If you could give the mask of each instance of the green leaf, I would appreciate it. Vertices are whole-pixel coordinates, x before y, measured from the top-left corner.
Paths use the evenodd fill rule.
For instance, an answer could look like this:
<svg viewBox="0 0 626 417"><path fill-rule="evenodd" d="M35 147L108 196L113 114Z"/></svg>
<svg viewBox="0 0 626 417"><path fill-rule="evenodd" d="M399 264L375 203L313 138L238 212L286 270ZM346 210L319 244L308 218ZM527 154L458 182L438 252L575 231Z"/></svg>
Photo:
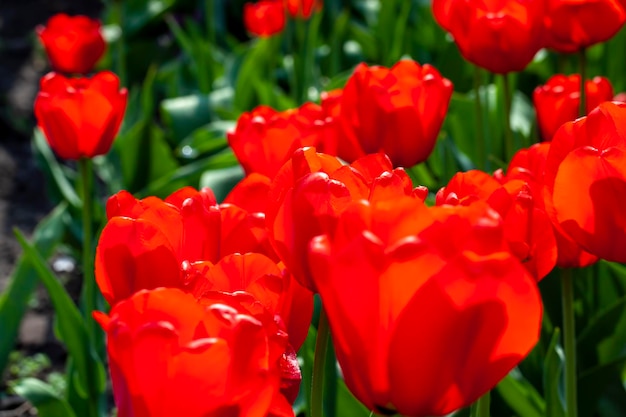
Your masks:
<svg viewBox="0 0 626 417"><path fill-rule="evenodd" d="M552 417L565 417L565 413L562 398L560 391L560 381L562 380L563 360L563 352L559 345L560 333L560 328L555 328L544 360L543 373L543 378L544 394L546 405L546 415Z"/></svg>
<svg viewBox="0 0 626 417"><path fill-rule="evenodd" d="M0 333L0 375L7 364L9 355L13 349L18 333L21 320L27 309L29 300L38 282L37 274L31 264L21 256L7 286L0 297L0 322L2 326ZM64 201L56 207L45 219L41 221L35 230L33 238L34 244L44 257L49 257L55 247L61 240L65 232L64 219L67 215L67 205Z"/></svg>
<svg viewBox="0 0 626 417"><path fill-rule="evenodd" d="M610 383L619 381L621 371L626 364L626 353L610 362L596 366L579 374L578 381L578 403L580 416L592 416L598 405L598 400L602 397L607 394L607 387ZM620 392L622 399L624 396L624 388L620 382Z"/></svg>
<svg viewBox="0 0 626 417"><path fill-rule="evenodd" d="M177 156L188 159L195 159L201 156L210 156L228 147L228 143L226 138L227 132L234 127L236 123L231 121L216 121L199 128L195 130L180 143L176 150Z"/></svg>
<svg viewBox="0 0 626 417"><path fill-rule="evenodd" d="M124 2L124 30L128 36L132 36L143 29L150 24L160 20L163 14L170 10L176 3L176 0L128 0Z"/></svg>
<svg viewBox="0 0 626 417"><path fill-rule="evenodd" d="M208 94L196 94L163 100L160 107L163 121L171 135L173 145L177 146L189 135L195 130L209 123L214 119L213 115L216 110L220 108L230 108L233 97L233 91L228 86Z"/></svg>
<svg viewBox="0 0 626 417"><path fill-rule="evenodd" d="M209 171L203 174L200 181L200 187L208 187L212 189L216 197L217 201L223 201L226 196L239 181L244 178L245 175L241 166L237 165L232 167L219 170Z"/></svg>
<svg viewBox="0 0 626 417"><path fill-rule="evenodd" d="M46 171L52 179L56 189L64 199L66 201L73 206L77 208L82 207L82 203L75 190L67 178L61 166L58 162L52 151L48 145L43 133L39 129L35 129L34 134L34 146L37 151L45 161L44 171Z"/></svg>
<svg viewBox="0 0 626 417"><path fill-rule="evenodd" d="M592 317L585 329L580 333L577 339L577 347L581 355L588 355L597 356L596 348L603 340L614 334L616 327L620 320L626 313L626 297L623 297L612 305L601 311Z"/></svg>
<svg viewBox="0 0 626 417"><path fill-rule="evenodd" d="M136 125L117 140L114 147L123 177L124 188L132 192L142 189L149 183L174 171L180 165L176 161L161 129L146 118Z"/></svg>
<svg viewBox="0 0 626 417"><path fill-rule="evenodd" d="M349 391L342 378L338 378L337 383L337 408L341 417L369 417L371 414L369 410L353 396L351 392Z"/></svg>
<svg viewBox="0 0 626 417"><path fill-rule="evenodd" d="M83 396L87 398L94 398L105 390L105 372L102 364L97 357L91 346L85 324L79 311L62 285L55 277L53 273L48 267L44 259L34 246L28 243L19 230L15 230L15 234L24 252L25 259L31 263L48 292L56 314L59 334L67 349L69 354L75 362Z"/></svg>
<svg viewBox="0 0 626 417"><path fill-rule="evenodd" d="M37 415L41 417L75 417L75 413L64 399L57 396L52 387L44 382L34 378L26 378L11 384L11 388L19 395L27 400L35 406L37 410Z"/></svg>
<svg viewBox="0 0 626 417"><path fill-rule="evenodd" d="M227 148L220 152L207 158L196 161L183 166L173 171L150 183L147 187L136 193L139 197L156 196L165 197L183 186L188 185L195 187L201 187L201 178L204 173L216 170L238 166L238 162L230 148Z"/></svg>
<svg viewBox="0 0 626 417"><path fill-rule="evenodd" d="M545 404L542 398L532 385L516 370L514 370L497 385L496 389L503 399L516 414L520 417L542 417L546 416L545 411Z"/></svg>

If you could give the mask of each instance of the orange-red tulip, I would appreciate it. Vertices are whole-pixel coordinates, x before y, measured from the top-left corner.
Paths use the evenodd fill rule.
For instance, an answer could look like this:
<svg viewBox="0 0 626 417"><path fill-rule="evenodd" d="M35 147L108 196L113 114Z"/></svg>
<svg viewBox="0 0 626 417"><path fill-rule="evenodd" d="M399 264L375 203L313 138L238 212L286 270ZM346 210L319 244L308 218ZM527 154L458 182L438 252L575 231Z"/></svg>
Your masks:
<svg viewBox="0 0 626 417"><path fill-rule="evenodd" d="M523 70L531 61L537 52L542 47L544 26L543 19L545 4L544 0L467 0L433 0L433 10L436 21L446 30L451 33L463 57L474 64L496 73L505 73Z"/></svg>
<svg viewBox="0 0 626 417"><path fill-rule="evenodd" d="M297 150L291 159L281 168L270 189L268 210L266 216L271 241L279 257L302 285L314 291L315 288L311 280L307 258L307 250L310 239L320 234L327 233L334 228L337 218L353 200L385 198L388 194L398 196L414 196L422 202L426 195L423 189L413 190L412 182L404 170L399 168L394 170L388 158L381 154L375 154L364 157L349 165L343 165L337 158L315 152L313 148Z"/></svg>
<svg viewBox="0 0 626 417"><path fill-rule="evenodd" d="M277 264L267 236L263 213L250 213L234 205L224 204L218 206L210 189L197 191L189 186L169 196L165 201L153 197L137 200L124 190L110 198L106 208L109 220L100 237L96 253L95 271L97 283L106 300L113 305L141 290L161 287L178 288L200 297L207 291L249 291L270 311L281 316L288 330L293 347L298 349L306 337L313 306L312 294L297 284L281 264ZM261 254L263 249L273 257Z"/></svg>
<svg viewBox="0 0 626 417"><path fill-rule="evenodd" d="M369 67L363 63L358 66L344 88L341 100L339 117L349 144L360 144L352 148L343 146L339 156L346 161L351 162L366 154L377 153L385 153L391 160L394 166L410 167L426 160L434 148L436 140L443 122L453 90L452 82L441 76L437 70L428 64L421 66L416 62L408 60L401 60L390 69L378 66Z"/></svg>
<svg viewBox="0 0 626 417"><path fill-rule="evenodd" d="M254 35L262 37L268 37L279 33L285 28L286 20L284 5L282 0L262 0L255 3L246 3L244 6L244 23L247 31Z"/></svg>
<svg viewBox="0 0 626 417"><path fill-rule="evenodd" d="M77 160L83 157L90 158L108 153L122 122L127 102L127 91L124 87L120 90L119 80L116 75L108 71L103 71L90 78L69 78L57 73L51 73L43 77L40 82L40 90L35 100L34 109L38 125L43 132L50 146L60 158Z"/></svg>
<svg viewBox="0 0 626 417"><path fill-rule="evenodd" d="M575 120L579 117L580 94L580 74L573 74L568 76L557 74L549 79L545 85L539 86L533 91L533 100L537 116L537 120L543 141L550 141L560 126L566 122ZM591 80L587 80L585 84L586 92L586 114L603 102L613 100L613 89L609 80L603 77L595 77Z"/></svg>
<svg viewBox="0 0 626 417"><path fill-rule="evenodd" d="M626 5L621 0L599 0L589 1L567 0L547 0L547 5L545 13L545 46L562 53L575 52L586 47L608 40L618 32L626 20Z"/></svg>
<svg viewBox="0 0 626 417"><path fill-rule="evenodd" d="M294 362L295 356L289 349L286 337L268 314L258 310L250 301L251 297L243 292L236 295L214 293L199 303L194 297L179 290L162 288L150 291L142 291L113 307L109 316L99 313L94 314L107 334L107 348L114 396L120 417L169 417L177 415L189 417L248 416L294 416L290 404L281 391L281 384L285 376L293 378L294 367L285 361Z"/></svg>
<svg viewBox="0 0 626 417"><path fill-rule="evenodd" d="M307 103L299 108L279 112L267 106L260 106L251 111L241 115L234 130L227 134L229 143L239 161L248 175L254 172L273 178L280 168L291 156L296 149L308 146L318 147L322 151L329 136L328 129L325 125L325 116L320 106L312 103Z"/></svg>
<svg viewBox="0 0 626 417"><path fill-rule="evenodd" d="M72 17L63 13L59 13L51 17L45 26L37 26L36 31L45 49L53 70L65 73L85 74L91 71L106 49L106 44L102 35L100 22L85 16L80 15Z"/></svg>
<svg viewBox="0 0 626 417"><path fill-rule="evenodd" d="M554 136L547 158L545 171L546 205L552 220L562 228L566 234L592 254L609 261L626 262L626 215L623 198L626 192L626 103L604 102L587 116L563 125Z"/></svg>
<svg viewBox="0 0 626 417"><path fill-rule="evenodd" d="M347 386L358 399L376 413L421 416L443 415L470 404L493 387L526 356L538 340L541 323L541 298L533 278L507 249L500 216L483 204L428 209L417 200L407 196L384 200L355 202L340 216L334 234L317 237L311 242L309 263L327 315L336 352Z"/></svg>

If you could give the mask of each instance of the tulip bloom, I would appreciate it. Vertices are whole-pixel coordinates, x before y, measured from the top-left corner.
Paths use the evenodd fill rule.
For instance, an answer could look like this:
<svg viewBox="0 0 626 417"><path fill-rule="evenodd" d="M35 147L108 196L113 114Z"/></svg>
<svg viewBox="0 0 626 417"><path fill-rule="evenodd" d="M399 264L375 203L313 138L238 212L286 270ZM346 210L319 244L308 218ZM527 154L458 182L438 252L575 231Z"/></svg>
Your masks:
<svg viewBox="0 0 626 417"><path fill-rule="evenodd" d="M60 12L49 19L46 26L37 26L36 31L45 49L51 65L55 71L71 74L72 73L85 74L91 71L106 49L106 44L102 35L100 22L85 16L77 16L71 17Z"/></svg>
<svg viewBox="0 0 626 417"><path fill-rule="evenodd" d="M337 219L353 200L375 200L390 194L397 196L410 196L422 202L427 194L427 190L420 188L413 189L412 182L404 170L400 168L394 169L387 157L381 154L373 154L359 159L348 166L341 163L337 158L316 152L312 147L296 151L291 159L280 170L270 188L268 208L266 218L272 244L280 258L301 284L310 290L315 291L315 284L311 281L307 253L309 241L314 237L334 229Z"/></svg>
<svg viewBox="0 0 626 417"><path fill-rule="evenodd" d="M127 89L120 89L119 80L116 75L108 71L103 71L90 78L67 78L57 73L50 73L41 79L39 92L35 100L34 109L38 125L43 132L50 146L60 158L77 160L83 157L91 158L98 155L106 154L109 150L122 122L127 102Z"/></svg>
<svg viewBox="0 0 626 417"><path fill-rule="evenodd" d="M447 31L451 33L463 57L469 61L494 73L505 73L523 70L531 61L543 44L543 33L544 29L543 16L545 8L543 0L503 0L433 0L433 11L436 21Z"/></svg>
<svg viewBox="0 0 626 417"><path fill-rule="evenodd" d="M580 91L580 74L573 74L568 76L557 74L549 79L545 85L539 86L533 91L533 100L537 116L537 120L543 141L550 141L560 126L566 122L576 120L579 115ZM586 92L586 114L605 101L611 101L613 97L613 89L609 80L603 77L595 77L591 80L587 80L585 84Z"/></svg>
<svg viewBox="0 0 626 417"><path fill-rule="evenodd" d="M218 205L210 189L198 191L188 186L169 196L165 201L152 197L139 201L123 190L110 198L107 204L108 221L101 234L96 252L95 269L96 280L105 299L113 306L140 290L162 287L179 288L200 297L207 291L248 291L270 310L283 318L294 348L298 349L306 337L313 309L312 294L297 284L281 263L277 263L276 256L270 246L263 213L251 213L231 204ZM235 253L247 254L233 257Z"/></svg>
<svg viewBox="0 0 626 417"><path fill-rule="evenodd" d="M547 158L545 172L546 206L553 222L559 225L568 236L592 254L609 261L626 262L626 213L624 209L623 196L626 192L626 103L605 102L586 116L562 126L554 136Z"/></svg>
<svg viewBox="0 0 626 417"><path fill-rule="evenodd" d="M386 200L354 202L339 218L334 235L319 236L311 242L309 263L327 315L337 357L347 386L356 397L375 413L388 415L396 413L408 416L444 415L469 405L493 387L529 353L539 338L542 308L541 298L535 282L517 259L506 248L500 216L482 204L460 207L427 208L414 198L397 196Z"/></svg>
<svg viewBox="0 0 626 417"><path fill-rule="evenodd" d="M262 37L268 37L279 33L285 28L286 20L284 6L281 0L263 0L256 3L246 3L244 6L244 23L247 31L254 35Z"/></svg>
<svg viewBox="0 0 626 417"><path fill-rule="evenodd" d="M544 19L545 25L545 46L563 53L571 53L601 42L607 41L619 31L626 21L626 6L619 0L606 0L586 1L582 2L577 0L548 0Z"/></svg>
<svg viewBox="0 0 626 417"><path fill-rule="evenodd" d="M305 103L301 108L279 112L267 106L260 106L251 111L241 115L234 130L227 134L228 141L239 161L248 175L254 172L273 178L279 169L291 156L296 149L309 146L317 147L323 150L324 144L329 136L325 123L325 116L320 106L312 103Z"/></svg>
<svg viewBox="0 0 626 417"><path fill-rule="evenodd" d="M348 142L356 146L344 150L339 156L346 161L351 162L366 154L377 153L385 153L391 160L394 166L410 167L426 160L433 150L440 129L446 114L454 87L450 81L442 77L436 69L427 64L422 66L411 60L401 60L390 69L378 66L369 67L363 63L358 66L343 90L339 117Z"/></svg>
<svg viewBox="0 0 626 417"><path fill-rule="evenodd" d="M288 348L286 336L267 314L246 307L254 307L246 293L232 295L215 293L198 303L194 297L179 290L163 288L151 291L142 291L113 307L109 317L99 312L95 316L107 334L107 349L114 396L119 417L168 417L178 415L189 417L226 416L276 416L293 417L291 405L280 390L282 379L298 368L295 356ZM295 365L288 370L288 361Z"/></svg>
<svg viewBox="0 0 626 417"><path fill-rule="evenodd" d="M550 149L550 142L544 142L519 151L514 155L510 162L505 177L500 171L494 174L502 184L510 181L521 180L527 184L533 197L533 200L541 210L546 211L544 200L544 175L547 156ZM557 247L557 257L556 266L563 268L581 268L595 263L599 258L585 251L565 233L557 223L551 222ZM539 242L545 246L547 242Z"/></svg>
<svg viewBox="0 0 626 417"><path fill-rule="evenodd" d="M322 9L322 0L283 0L286 4L287 10L290 15L294 18L301 18L306 19L310 18L313 13Z"/></svg>

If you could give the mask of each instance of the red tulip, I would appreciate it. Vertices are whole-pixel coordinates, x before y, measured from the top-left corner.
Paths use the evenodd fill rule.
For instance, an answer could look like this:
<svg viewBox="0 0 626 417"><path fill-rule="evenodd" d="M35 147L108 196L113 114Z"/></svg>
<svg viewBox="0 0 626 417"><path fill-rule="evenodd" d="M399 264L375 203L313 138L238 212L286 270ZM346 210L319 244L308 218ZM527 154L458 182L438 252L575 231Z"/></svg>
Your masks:
<svg viewBox="0 0 626 417"><path fill-rule="evenodd" d="M295 18L302 18L306 19L310 18L313 13L317 11L321 10L323 4L322 0L284 0L286 4L287 10L290 15Z"/></svg>
<svg viewBox="0 0 626 417"><path fill-rule="evenodd" d="M86 16L76 16L72 17L60 12L49 19L46 26L37 26L36 31L45 49L52 67L56 72L85 74L91 71L106 49L106 44L101 32L101 23Z"/></svg>
<svg viewBox="0 0 626 417"><path fill-rule="evenodd" d="M314 291L315 287L311 281L307 259L307 250L310 239L320 234L327 233L334 228L338 217L352 201L363 199L374 200L384 198L390 194L394 196L414 196L421 202L425 197L424 190L420 189L413 190L412 183L407 174L401 169L394 170L388 158L381 154L370 155L357 160L349 166L344 165L336 158L323 154L316 153L313 147L296 151L291 159L279 171L270 189L268 210L266 216L271 241L279 257L302 285Z"/></svg>
<svg viewBox="0 0 626 417"><path fill-rule="evenodd" d="M410 167L426 160L434 148L438 133L445 117L453 89L452 83L441 76L436 69L427 64L422 66L412 60L402 60L390 69L378 66L370 67L363 63L358 66L344 88L341 102L340 119L348 142L361 145L352 149L347 149L338 156L350 163L363 155L380 152L387 154L394 166Z"/></svg>
<svg viewBox="0 0 626 417"><path fill-rule="evenodd" d="M158 289L140 292L113 307L109 317L101 313L94 314L107 334L107 348L114 396L120 417L167 417L178 415L189 417L226 416L294 416L290 404L281 391L281 379L292 374L294 369L287 361L293 362L296 356L289 350L286 337L268 315L258 311L249 301L250 296L242 292L238 296L215 293L198 303L194 297L177 289Z"/></svg>
<svg viewBox="0 0 626 417"><path fill-rule="evenodd" d="M566 234L590 253L606 260L626 263L626 213L623 209L623 196L626 191L626 103L605 102L584 117L564 125L555 134L547 158L545 171L546 203L551 219L563 229Z"/></svg>
<svg viewBox="0 0 626 417"><path fill-rule="evenodd" d="M550 142L545 142L540 144L536 144L527 149L522 149L515 154L508 165L506 176L500 179L501 184L513 180L522 180L527 183L533 196L534 200L539 208L546 210L544 202L545 187L544 184L544 175L547 156L550 148ZM595 263L599 258L583 250L580 245L575 242L569 237L558 224L550 222L552 227L557 246L557 257L556 266L563 268L581 268Z"/></svg>
<svg viewBox="0 0 626 417"><path fill-rule="evenodd" d="M262 0L256 3L246 3L244 6L244 23L247 31L254 35L262 37L268 37L279 33L285 28L286 20L284 6L282 0Z"/></svg>
<svg viewBox="0 0 626 417"><path fill-rule="evenodd" d="M528 354L537 341L541 327L541 298L534 281L515 257L506 248L500 216L482 204L474 204L469 207L426 208L418 201L407 196L373 202L357 201L339 217L334 234L320 236L311 241L309 265L327 315L336 352L347 386L356 397L375 413L414 416L443 415L470 404L493 387Z"/></svg>
<svg viewBox="0 0 626 417"><path fill-rule="evenodd" d="M270 250L262 217L246 212L235 206L218 207L212 192L208 189L197 191L189 186L171 195L164 201L154 197L138 200L123 190L110 198L107 204L108 221L101 234L96 253L96 278L105 298L112 304L129 296L140 289L152 289L160 286L179 287L182 280L182 266L184 262L208 261L216 264L223 256L237 252L244 253L254 251L265 246Z"/></svg>
<svg viewBox="0 0 626 417"><path fill-rule="evenodd" d="M543 17L546 3L542 0L503 0L433 0L433 11L436 21L446 30L451 33L463 57L474 64L496 73L505 73L523 70L531 61L537 52L542 47L544 26Z"/></svg>
<svg viewBox="0 0 626 417"><path fill-rule="evenodd" d="M208 291L222 291L231 292L244 290L255 296L269 311L280 316L289 331L289 336L294 348L298 349L306 337L312 313L313 303L312 294L297 284L277 260L270 246L262 213L249 213L234 205L217 205L211 190L205 189L199 192L188 186L169 196L165 201L152 197L140 201L123 191L110 198L106 208L109 220L100 237L97 249L95 266L96 280L106 300L113 305L141 290L161 287L178 288L193 294L198 298ZM270 252L273 259L257 252L265 249Z"/></svg>
<svg viewBox="0 0 626 417"><path fill-rule="evenodd" d="M259 106L252 111L241 115L234 130L228 133L228 141L239 161L248 175L254 172L273 178L279 169L291 156L296 149L307 146L318 147L323 150L328 135L321 106L311 103L307 103L299 108L280 112L266 106Z"/></svg>
<svg viewBox="0 0 626 417"><path fill-rule="evenodd" d="M580 94L580 74L573 74L568 76L557 74L549 79L546 84L535 88L533 95L533 100L537 115L537 120L543 141L550 141L560 126L566 122L575 120L579 116ZM596 77L586 81L586 114L603 102L613 100L613 89L609 80L603 77Z"/></svg>
<svg viewBox="0 0 626 417"><path fill-rule="evenodd" d="M528 271L538 282L542 279L554 268L557 258L557 249L556 242L549 218L545 211L542 199L535 196L531 189L531 185L520 179L505 179L501 185L494 177L477 169L462 173L457 173L450 181L447 186L439 190L436 197L436 204L440 206L445 204L454 205L470 205L477 202L486 203L503 217L504 238L508 245L509 250L520 260Z"/></svg>
<svg viewBox="0 0 626 417"><path fill-rule="evenodd" d="M617 0L595 0L582 2L577 0L548 0L545 15L545 46L562 53L574 52L592 45L609 40L618 32L626 20L626 7L623 1Z"/></svg>
<svg viewBox="0 0 626 417"><path fill-rule="evenodd" d="M98 155L106 154L109 150L122 122L127 102L127 90L119 88L119 80L116 75L108 71L103 71L90 78L67 78L57 73L51 73L43 77L40 82L40 90L35 101L34 108L39 127L43 132L50 146L60 158L77 160L83 157L91 158Z"/></svg>
<svg viewBox="0 0 626 417"><path fill-rule="evenodd" d="M231 191L224 200L225 204L235 205L249 212L257 212L263 213L267 212L268 194L271 184L270 178L257 173L252 173L240 181Z"/></svg>

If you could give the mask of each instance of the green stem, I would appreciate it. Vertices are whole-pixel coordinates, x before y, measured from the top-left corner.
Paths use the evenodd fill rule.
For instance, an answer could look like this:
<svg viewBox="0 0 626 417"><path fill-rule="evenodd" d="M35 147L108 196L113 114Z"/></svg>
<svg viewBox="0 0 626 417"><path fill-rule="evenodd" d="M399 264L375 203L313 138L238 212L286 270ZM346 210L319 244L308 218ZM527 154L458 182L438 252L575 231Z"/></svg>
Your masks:
<svg viewBox="0 0 626 417"><path fill-rule="evenodd" d="M473 404L470 409L470 417L490 417L490 391L488 391Z"/></svg>
<svg viewBox="0 0 626 417"><path fill-rule="evenodd" d="M502 75L503 79L504 101L504 119L505 141L505 160L507 161L511 158L514 153L514 140L513 133L511 128L510 119L512 100L512 94L511 92L509 74L507 73Z"/></svg>
<svg viewBox="0 0 626 417"><path fill-rule="evenodd" d="M562 298L563 330L565 362L565 385L566 413L568 417L577 417L577 381L576 362L575 327L574 300L574 295L571 269L564 269L561 272Z"/></svg>
<svg viewBox="0 0 626 417"><path fill-rule="evenodd" d="M579 52L579 61L580 83L580 99L579 116L584 116L587 114L586 107L586 91L585 87L586 79L586 49L582 48Z"/></svg>
<svg viewBox="0 0 626 417"><path fill-rule="evenodd" d="M91 158L81 158L79 161L79 166L82 188L82 223L83 229L82 262L83 280L81 297L83 306L83 311L89 335L92 342L96 343L96 324L91 316L96 307L97 294L96 292L91 242L92 242L92 203L93 199L92 192L93 170Z"/></svg>
<svg viewBox="0 0 626 417"><path fill-rule="evenodd" d="M316 341L312 377L310 403L311 417L323 417L323 400L324 370L326 359L329 337L329 327L326 314L322 306L319 318Z"/></svg>
<svg viewBox="0 0 626 417"><path fill-rule="evenodd" d="M475 103L476 118L478 138L477 139L478 168L483 170L487 169L486 164L486 148L485 144L486 140L483 117L483 110L482 101L480 96L480 92L482 85L482 72L481 67L475 66L474 77Z"/></svg>

